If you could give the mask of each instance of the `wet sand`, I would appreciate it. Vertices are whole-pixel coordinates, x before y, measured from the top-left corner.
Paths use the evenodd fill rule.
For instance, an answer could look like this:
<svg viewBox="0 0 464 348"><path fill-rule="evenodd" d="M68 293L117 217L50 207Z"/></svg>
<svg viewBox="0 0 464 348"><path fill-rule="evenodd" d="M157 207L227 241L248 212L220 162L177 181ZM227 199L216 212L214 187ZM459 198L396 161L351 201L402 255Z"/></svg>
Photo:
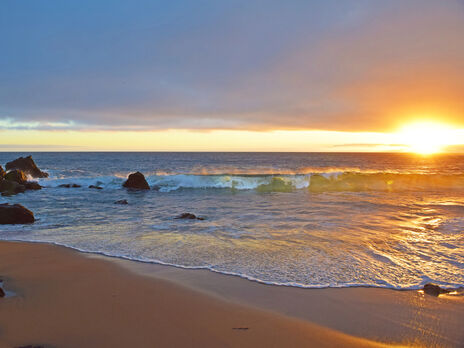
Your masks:
<svg viewBox="0 0 464 348"><path fill-rule="evenodd" d="M0 299L0 347L14 347L34 344L46 347L308 347L377 347L392 344L427 346L464 346L464 333L462 329L464 318L464 303L461 297L448 296L437 298L423 295L416 291L396 291L380 289L303 289L263 285L235 277L222 275L207 271L187 270L85 254L64 247L34 243L0 242L0 275L5 289L14 292L14 296Z"/></svg>

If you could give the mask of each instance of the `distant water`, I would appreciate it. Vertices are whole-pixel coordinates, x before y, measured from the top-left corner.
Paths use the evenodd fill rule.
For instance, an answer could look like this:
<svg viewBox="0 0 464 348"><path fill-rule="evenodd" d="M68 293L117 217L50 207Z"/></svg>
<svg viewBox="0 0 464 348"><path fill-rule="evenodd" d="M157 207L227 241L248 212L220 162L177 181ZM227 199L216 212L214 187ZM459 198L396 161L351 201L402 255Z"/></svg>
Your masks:
<svg viewBox="0 0 464 348"><path fill-rule="evenodd" d="M51 242L86 251L150 262L156 262L190 268L203 268L267 283L303 287L331 287L370 286L403 289L417 288L430 281L449 287L464 286L464 155L445 155L426 157L402 154L266 153L32 153L33 157L40 168L50 173L50 178L38 180L44 189L10 197L0 197L0 203L21 203L33 211L39 220L33 225L0 227L0 239ZM137 170L143 172L153 189L147 192L130 192L120 187L127 175ZM185 211L204 217L205 221L177 220L173 218ZM27 153L0 153L1 165ZM63 183L77 183L83 188L58 188ZM130 205L115 205L114 200L127 199ZM101 185L103 190L88 189L88 185Z"/></svg>

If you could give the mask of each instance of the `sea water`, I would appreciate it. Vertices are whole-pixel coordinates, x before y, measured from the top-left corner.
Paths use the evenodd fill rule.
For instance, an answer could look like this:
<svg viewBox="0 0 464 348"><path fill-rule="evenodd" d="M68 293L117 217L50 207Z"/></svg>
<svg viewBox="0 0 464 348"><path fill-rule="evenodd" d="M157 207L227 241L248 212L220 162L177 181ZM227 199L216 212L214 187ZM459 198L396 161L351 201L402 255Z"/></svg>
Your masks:
<svg viewBox="0 0 464 348"><path fill-rule="evenodd" d="M31 153L40 169L49 172L50 177L38 180L43 189L0 199L0 203L20 203L34 212L37 221L30 225L0 226L0 239L56 243L85 251L148 262L154 262L188 268L201 268L271 284L314 288L360 286L415 289L430 281L446 287L464 286L464 155L448 155L422 156L406 154L312 153ZM144 173L152 189L148 191L131 191L121 187L127 175L135 170ZM0 160L2 164L30 153L0 153ZM205 220L181 220L174 217L185 212L196 214ZM82 185L78 188L58 187L67 183ZM118 205L113 202L126 198L128 205ZM90 189L89 185L102 186L102 190Z"/></svg>

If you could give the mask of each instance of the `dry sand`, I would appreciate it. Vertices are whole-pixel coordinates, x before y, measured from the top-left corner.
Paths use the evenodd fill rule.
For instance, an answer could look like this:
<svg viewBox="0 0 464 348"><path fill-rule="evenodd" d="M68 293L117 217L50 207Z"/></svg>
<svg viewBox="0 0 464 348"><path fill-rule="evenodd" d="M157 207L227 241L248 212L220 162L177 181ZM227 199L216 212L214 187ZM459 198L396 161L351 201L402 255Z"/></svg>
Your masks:
<svg viewBox="0 0 464 348"><path fill-rule="evenodd" d="M464 304L461 298L432 298L413 291L401 292L377 289L339 289L309 290L262 285L234 277L220 275L205 271L189 271L163 266L124 261L92 256L54 245L32 243L0 242L0 275L4 281L4 289L15 292L14 296L0 299L0 347L16 347L34 344L46 347L338 347L369 347L384 346L372 338L385 342L425 345L462 346L464 342L462 327L464 320ZM416 313L413 322L406 313ZM415 310L419 300L421 311ZM448 331L442 331L442 324L446 326ZM399 330L405 325L413 328ZM430 335L424 332L430 328Z"/></svg>

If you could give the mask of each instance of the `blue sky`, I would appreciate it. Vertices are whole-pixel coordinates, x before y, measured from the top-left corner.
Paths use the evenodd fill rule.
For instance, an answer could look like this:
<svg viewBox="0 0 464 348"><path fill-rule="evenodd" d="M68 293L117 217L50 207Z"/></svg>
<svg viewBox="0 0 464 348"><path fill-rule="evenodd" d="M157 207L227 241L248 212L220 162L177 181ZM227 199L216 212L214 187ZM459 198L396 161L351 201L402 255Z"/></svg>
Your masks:
<svg viewBox="0 0 464 348"><path fill-rule="evenodd" d="M464 86L464 2L451 0L441 1L416 0L368 1L187 1L3 0L0 5L0 120L10 128L98 130L229 129L261 130L282 129L316 129L346 131L382 131L395 126L404 118L415 118L419 113L464 125L462 90Z"/></svg>

